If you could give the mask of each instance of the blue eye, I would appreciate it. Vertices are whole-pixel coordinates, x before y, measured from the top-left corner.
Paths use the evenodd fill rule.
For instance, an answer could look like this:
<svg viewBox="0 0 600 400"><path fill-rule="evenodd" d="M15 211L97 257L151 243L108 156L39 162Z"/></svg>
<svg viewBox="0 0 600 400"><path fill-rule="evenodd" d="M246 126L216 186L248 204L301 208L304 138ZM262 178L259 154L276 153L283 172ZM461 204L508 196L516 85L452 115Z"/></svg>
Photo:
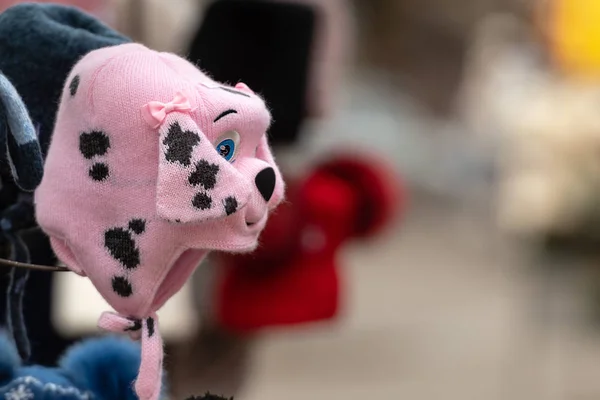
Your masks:
<svg viewBox="0 0 600 400"><path fill-rule="evenodd" d="M218 144L217 149L220 155L228 161L232 158L235 152L235 144L232 139L226 139Z"/></svg>
<svg viewBox="0 0 600 400"><path fill-rule="evenodd" d="M237 148L239 144L239 135L236 131L231 131L221 136L217 142L216 149L217 151L226 161L233 162L237 152Z"/></svg>

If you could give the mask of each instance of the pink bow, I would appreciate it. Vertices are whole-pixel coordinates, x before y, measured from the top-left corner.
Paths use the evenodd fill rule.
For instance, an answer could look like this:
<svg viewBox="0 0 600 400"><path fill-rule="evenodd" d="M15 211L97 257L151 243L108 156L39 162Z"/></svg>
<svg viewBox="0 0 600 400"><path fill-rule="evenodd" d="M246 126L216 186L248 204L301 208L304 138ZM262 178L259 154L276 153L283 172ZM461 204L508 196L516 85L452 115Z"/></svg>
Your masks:
<svg viewBox="0 0 600 400"><path fill-rule="evenodd" d="M175 111L181 111L185 112L192 111L191 105L187 98L181 92L177 92L174 99L170 102L166 103L155 101L151 101L142 107L142 114L147 123L152 126L153 129L157 129L164 121L168 113Z"/></svg>

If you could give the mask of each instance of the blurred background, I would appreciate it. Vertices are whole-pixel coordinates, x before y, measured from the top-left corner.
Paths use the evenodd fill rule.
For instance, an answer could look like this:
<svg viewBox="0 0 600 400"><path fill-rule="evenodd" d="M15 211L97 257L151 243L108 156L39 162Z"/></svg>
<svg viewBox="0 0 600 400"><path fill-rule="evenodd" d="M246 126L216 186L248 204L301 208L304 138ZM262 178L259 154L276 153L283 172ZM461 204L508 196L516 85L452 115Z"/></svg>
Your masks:
<svg viewBox="0 0 600 400"><path fill-rule="evenodd" d="M274 215L257 256L209 258L183 292L167 305L162 322L169 347L167 361L174 399L209 391L243 400L358 399L461 399L586 400L600 397L600 246L600 14L598 0L171 0L65 1L83 8L134 39L156 49L185 55L218 80L235 83L242 80L264 96L276 119L270 134L277 160L290 183L289 203ZM94 333L95 316L105 307L85 291L82 279L61 276L55 289L53 316L56 329L67 338ZM67 308L73 295L80 299L78 310Z"/></svg>

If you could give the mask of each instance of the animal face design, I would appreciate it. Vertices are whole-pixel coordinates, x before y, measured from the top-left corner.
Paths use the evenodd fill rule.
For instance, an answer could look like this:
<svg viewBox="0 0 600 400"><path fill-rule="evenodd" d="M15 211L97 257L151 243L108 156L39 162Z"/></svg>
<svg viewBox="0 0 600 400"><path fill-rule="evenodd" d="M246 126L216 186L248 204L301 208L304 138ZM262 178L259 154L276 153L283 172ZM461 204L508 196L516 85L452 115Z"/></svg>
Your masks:
<svg viewBox="0 0 600 400"><path fill-rule="evenodd" d="M203 82L196 85L195 90L201 94L202 103L193 107L187 97L179 91L170 103L153 102L144 107L144 116L150 125L158 127L160 155L157 191L157 211L160 216L175 223L186 223L230 216L241 211L245 226L263 225L273 194L280 199L282 193L274 193L279 179L268 150L265 134L270 118L263 104L257 107L256 96L246 85L239 84L233 89L220 85ZM173 191L178 191L181 196L173 197ZM204 110L194 118L199 109ZM202 118L204 122L197 123Z"/></svg>
<svg viewBox="0 0 600 400"><path fill-rule="evenodd" d="M46 160L43 180L36 192L36 212L39 224L50 237L57 256L71 269L89 277L104 297L119 313L136 318L146 318L182 286L208 250L244 252L253 250L270 212L284 197L284 184L269 148L266 133L270 123L270 115L263 100L244 84L230 86L214 82L189 62L172 54L155 52L139 44L125 44L91 52L76 65L65 83L55 129Z"/></svg>

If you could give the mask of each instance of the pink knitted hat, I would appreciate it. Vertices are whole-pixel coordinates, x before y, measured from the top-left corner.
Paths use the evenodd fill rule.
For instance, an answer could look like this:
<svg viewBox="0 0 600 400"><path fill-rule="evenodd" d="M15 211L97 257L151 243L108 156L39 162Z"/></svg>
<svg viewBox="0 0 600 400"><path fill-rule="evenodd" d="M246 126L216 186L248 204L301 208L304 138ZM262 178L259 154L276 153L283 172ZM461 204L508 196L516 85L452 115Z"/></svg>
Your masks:
<svg viewBox="0 0 600 400"><path fill-rule="evenodd" d="M153 51L139 44L124 44L91 52L75 65L65 84L42 181L35 194L37 221L50 238L57 256L72 270L88 277L117 313L105 313L98 324L104 329L128 332L142 341L142 363L136 385L138 396L144 400L157 399L159 395L162 348L155 312L183 285L208 251L248 252L254 249L269 212L283 199L284 185L267 143L266 132L270 123L270 115L262 99L241 83L231 87L214 82L189 62L175 55Z"/></svg>

